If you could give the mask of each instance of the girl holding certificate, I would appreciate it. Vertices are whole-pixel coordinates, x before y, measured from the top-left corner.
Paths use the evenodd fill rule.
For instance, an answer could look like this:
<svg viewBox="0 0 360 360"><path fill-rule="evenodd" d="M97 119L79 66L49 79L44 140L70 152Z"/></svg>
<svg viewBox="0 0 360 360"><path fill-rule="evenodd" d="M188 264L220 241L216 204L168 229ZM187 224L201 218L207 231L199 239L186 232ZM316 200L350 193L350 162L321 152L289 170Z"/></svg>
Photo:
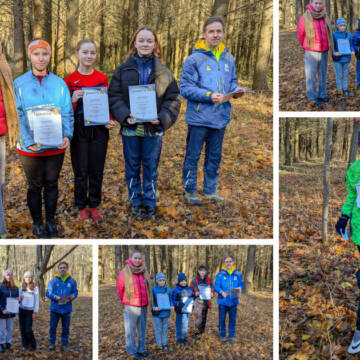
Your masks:
<svg viewBox="0 0 360 360"><path fill-rule="evenodd" d="M21 333L23 350L28 350L29 346L30 346L31 351L35 351L37 346L35 338L33 333L32 326L33 319L35 319L38 312L39 306L39 289L35 284L33 280L33 274L30 270L24 273L24 279L21 287L19 293L20 298L19 321Z"/></svg>
<svg viewBox="0 0 360 360"><path fill-rule="evenodd" d="M64 153L70 142L73 132L73 112L70 95L67 86L63 80L47 70L51 55L50 45L44 40L37 39L30 42L28 46L28 54L31 64L31 70L17 78L14 82L16 101L19 118L20 130L18 146L18 151L28 183L27 201L33 221L33 233L38 238L51 238L58 237L57 227L55 221L55 217L58 195L58 180L64 158ZM42 208L43 199L45 204L46 223L43 225Z"/></svg>
<svg viewBox="0 0 360 360"><path fill-rule="evenodd" d="M127 60L116 70L110 84L109 93L110 110L115 119L121 124L121 131L125 161L125 172L129 198L132 208L132 217L140 219L144 218L151 219L156 215L156 197L158 168L164 132L172 126L177 118L180 108L179 90L175 79L170 71L161 61L161 48L155 32L149 26L144 26L136 31L132 38ZM132 114L130 105L129 86L146 85L155 83L157 119L146 122L138 122ZM142 165L143 184L141 184L140 171ZM136 104L140 110L142 104ZM149 106L154 105L149 101Z"/></svg>
<svg viewBox="0 0 360 360"><path fill-rule="evenodd" d="M4 273L4 279L0 286L0 353L4 353L6 349L10 349L12 340L13 325L16 314L18 311L17 309L13 309L13 311L8 311L11 303L15 301L19 301L19 291L14 282L12 269L7 269Z"/></svg>
<svg viewBox="0 0 360 360"><path fill-rule="evenodd" d="M79 61L78 69L73 73L66 77L65 81L70 91L75 115L74 134L71 144L71 157L75 180L74 194L75 198L75 205L79 210L78 217L83 220L88 219L88 215L87 205L89 208L90 216L94 221L101 222L102 219L97 209L101 201L101 193L103 174L109 136L109 129L115 126L115 122L109 118L108 102L106 105L106 114L100 115L100 123L93 123L84 118L85 107L83 99L85 91L95 88L108 88L108 83L107 76L93 68L96 59L97 49L95 43L88 39L83 39L78 43L76 55Z"/></svg>
<svg viewBox="0 0 360 360"><path fill-rule="evenodd" d="M9 135L10 143L13 146L16 140L16 131L18 120L13 86L13 82L11 68L7 62L0 44L0 238L6 238L7 231L6 231L4 215L4 197L5 175L5 153L6 149L5 136L7 134Z"/></svg>

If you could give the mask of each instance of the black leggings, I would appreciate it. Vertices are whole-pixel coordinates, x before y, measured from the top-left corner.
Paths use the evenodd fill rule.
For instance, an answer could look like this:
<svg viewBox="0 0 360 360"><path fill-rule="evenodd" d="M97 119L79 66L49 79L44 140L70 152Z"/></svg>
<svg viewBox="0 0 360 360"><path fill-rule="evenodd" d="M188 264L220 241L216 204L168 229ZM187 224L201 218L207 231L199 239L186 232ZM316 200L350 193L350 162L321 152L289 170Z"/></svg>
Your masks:
<svg viewBox="0 0 360 360"><path fill-rule="evenodd" d="M46 221L52 221L55 216L58 197L58 180L64 158L64 153L56 155L48 156L29 156L21 155L21 161L24 169L28 184L27 199L28 206L34 223L38 223L42 222L42 190L44 187L44 197Z"/></svg>
<svg viewBox="0 0 360 360"><path fill-rule="evenodd" d="M31 348L36 349L36 341L33 332L32 328L32 324L33 320L32 321L33 310L27 310L20 308L19 311L19 322L22 340L22 345L28 347L30 344Z"/></svg>

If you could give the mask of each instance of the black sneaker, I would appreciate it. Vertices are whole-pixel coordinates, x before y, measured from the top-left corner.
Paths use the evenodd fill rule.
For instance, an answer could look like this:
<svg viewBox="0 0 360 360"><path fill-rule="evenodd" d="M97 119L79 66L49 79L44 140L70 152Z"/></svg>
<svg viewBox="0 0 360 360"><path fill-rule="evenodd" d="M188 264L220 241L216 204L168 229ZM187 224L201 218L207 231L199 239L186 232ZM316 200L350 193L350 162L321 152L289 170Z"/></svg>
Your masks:
<svg viewBox="0 0 360 360"><path fill-rule="evenodd" d="M23 351L27 351L28 350L28 346L24 346L22 347Z"/></svg>
<svg viewBox="0 0 360 360"><path fill-rule="evenodd" d="M61 351L66 352L68 349L69 348L65 345L62 345L61 347Z"/></svg>
<svg viewBox="0 0 360 360"><path fill-rule="evenodd" d="M11 348L11 344L9 343L4 344L6 345L6 349L10 349Z"/></svg>
<svg viewBox="0 0 360 360"><path fill-rule="evenodd" d="M37 350L37 347L31 347L30 350L31 351L33 352Z"/></svg>
<svg viewBox="0 0 360 360"><path fill-rule="evenodd" d="M320 98L315 98L317 99L313 100L313 104L317 106L321 105L322 104L322 100L321 102Z"/></svg>
<svg viewBox="0 0 360 360"><path fill-rule="evenodd" d="M183 344L183 340L182 339L178 339L177 341L177 345L179 345L179 346Z"/></svg>
<svg viewBox="0 0 360 360"><path fill-rule="evenodd" d="M4 344L0 344L0 353L4 353L5 352L5 348Z"/></svg>
<svg viewBox="0 0 360 360"><path fill-rule="evenodd" d="M48 238L58 238L58 233L56 224L55 220L50 220L46 222L45 227L46 233L47 231Z"/></svg>
<svg viewBox="0 0 360 360"><path fill-rule="evenodd" d="M184 339L183 340L183 344L185 345L189 345L189 343L186 338Z"/></svg>
<svg viewBox="0 0 360 360"><path fill-rule="evenodd" d="M52 351L55 350L55 345L54 344L50 344L48 348L48 350Z"/></svg>
<svg viewBox="0 0 360 360"><path fill-rule="evenodd" d="M327 97L323 97L325 98L319 98L321 101L326 103L329 102L329 98Z"/></svg>
<svg viewBox="0 0 360 360"><path fill-rule="evenodd" d="M360 88L360 84L357 85L357 89L359 92Z"/></svg>
<svg viewBox="0 0 360 360"><path fill-rule="evenodd" d="M42 223L34 223L33 226L33 233L35 237L41 239L45 239L47 238L47 234L45 229L45 225L41 222Z"/></svg>
<svg viewBox="0 0 360 360"><path fill-rule="evenodd" d="M146 213L144 217L145 219L149 219L150 220L155 218L156 216L156 207L148 206L146 206Z"/></svg>
<svg viewBox="0 0 360 360"><path fill-rule="evenodd" d="M194 336L194 340L197 341L199 341L201 338L197 335L199 334L195 334Z"/></svg>
<svg viewBox="0 0 360 360"><path fill-rule="evenodd" d="M131 211L131 218L135 220L139 220L143 219L144 216L142 211L141 206L132 206Z"/></svg>

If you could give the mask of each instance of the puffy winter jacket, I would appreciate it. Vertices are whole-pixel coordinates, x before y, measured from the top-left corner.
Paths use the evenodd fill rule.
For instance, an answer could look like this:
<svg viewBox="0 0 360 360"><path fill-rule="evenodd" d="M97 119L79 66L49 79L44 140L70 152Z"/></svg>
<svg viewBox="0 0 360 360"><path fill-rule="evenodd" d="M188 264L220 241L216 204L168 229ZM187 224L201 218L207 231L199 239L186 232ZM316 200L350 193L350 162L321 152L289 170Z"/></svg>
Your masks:
<svg viewBox="0 0 360 360"><path fill-rule="evenodd" d="M157 294L167 294L169 298L170 306L173 306L173 301L171 295L171 289L165 286L161 287L157 285L152 289L153 301L153 307L157 307L158 306L157 301ZM152 311L152 315L155 317L163 318L171 316L170 315L170 310L164 310L160 311Z"/></svg>
<svg viewBox="0 0 360 360"><path fill-rule="evenodd" d="M187 286L183 287L178 284L177 284L171 293L172 301L174 305L176 313L180 314L182 313L182 309L185 304L182 300L183 297L188 297L194 299L195 295L191 288Z"/></svg>
<svg viewBox="0 0 360 360"><path fill-rule="evenodd" d="M173 125L177 119L181 103L178 86L171 72L158 58L154 56L153 65L153 69L149 75L148 80L149 84L155 84L156 90L156 97L158 117L161 125L155 125L148 123L144 123L145 131L153 134L160 131L165 131ZM124 127L135 130L137 126L128 124L127 119L130 114L129 92L128 87L140 84L140 75L135 58L131 56L126 62L120 65L115 72L110 83L109 90L109 105L112 116Z"/></svg>
<svg viewBox="0 0 360 360"><path fill-rule="evenodd" d="M3 314L2 311L5 310L6 310L6 300L8 297L17 298L19 297L19 292L18 288L12 290L2 285L0 287L0 319L5 319L17 316L14 314Z"/></svg>
<svg viewBox="0 0 360 360"><path fill-rule="evenodd" d="M46 297L50 299L51 301L50 307L50 311L62 314L72 312L72 301L74 300L68 302L64 304L59 303L55 296L61 297L70 296L74 296L76 299L78 295L77 282L69 274L64 283L59 274L56 274L54 278L50 280L46 293Z"/></svg>
<svg viewBox="0 0 360 360"><path fill-rule="evenodd" d="M14 84L15 94L20 126L21 148L22 152L35 153L26 148L34 144L33 132L30 128L26 112L27 108L32 106L52 104L61 109L62 121L62 127L63 137L68 137L71 141L73 134L74 121L72 104L68 88L64 81L53 73L49 73L44 76L40 85L39 80L31 70L15 79ZM42 150L35 152L37 153L44 152Z"/></svg>
<svg viewBox="0 0 360 360"><path fill-rule="evenodd" d="M356 160L349 168L347 171L346 176L347 193L346 200L342 208L342 214L346 215L352 219L350 219L351 239L356 245L360 245L360 160Z"/></svg>
<svg viewBox="0 0 360 360"><path fill-rule="evenodd" d="M199 40L196 44L192 53L185 61L182 74L180 81L180 94L187 99L186 122L189 125L201 126L219 129L224 128L230 121L231 103L227 102L217 105L212 102L211 95L215 92L226 94L233 91L238 87L235 69L235 62L233 57L225 47L223 43L218 44L221 55L218 62L212 51L207 48L204 40Z"/></svg>
<svg viewBox="0 0 360 360"><path fill-rule="evenodd" d="M196 292L199 292L199 285L203 285L210 286L211 290L211 294L213 295L214 290L212 282L210 278L206 276L204 277L206 278L202 279L201 278L198 272L197 275L195 279L193 279L190 285L190 287L193 291L195 295ZM207 304L209 309L211 306L211 301L207 300L204 300ZM200 297L197 297L197 301L202 302L203 300L200 300Z"/></svg>
<svg viewBox="0 0 360 360"><path fill-rule="evenodd" d="M360 28L357 28L355 32L352 37L352 45L354 50L357 57L360 57Z"/></svg>
<svg viewBox="0 0 360 360"><path fill-rule="evenodd" d="M5 104L4 106L3 98L1 90L1 84L0 87L0 136L5 135L7 132L8 131L6 119Z"/></svg>
<svg viewBox="0 0 360 360"><path fill-rule="evenodd" d="M123 305L138 306L147 306L148 302L145 279L143 274L136 274L138 275L133 274L134 288L133 300L129 301L126 300L126 293L124 279L123 275L123 271L120 271L119 275L117 279L117 293ZM133 264L130 259L129 259L124 262L133 266Z"/></svg>
<svg viewBox="0 0 360 360"><path fill-rule="evenodd" d="M315 43L314 48L306 47L306 36L304 19L302 15L298 23L297 30L297 37L300 44L303 48L305 50L321 52L322 51L328 51L329 47L326 30L326 27L324 18L318 19L314 19L315 39ZM314 11L313 7L309 3L306 7L306 9L311 9L309 10Z"/></svg>
<svg viewBox="0 0 360 360"><path fill-rule="evenodd" d="M244 285L242 278L242 274L239 271L235 269L231 273L225 269L223 269L216 275L214 288L218 295L218 299L217 303L220 305L231 306L237 305L239 303L237 295L228 294L225 299L221 294L222 291L228 292L230 290L236 288L241 288L243 291Z"/></svg>
<svg viewBox="0 0 360 360"><path fill-rule="evenodd" d="M338 30L336 30L333 34L334 48L334 52L338 52L338 40L341 39L348 39L350 46L350 50L354 52L354 50L351 38L351 34L346 31L342 32ZM351 61L351 55L347 55L335 56L333 54L333 58L334 62L346 63Z"/></svg>

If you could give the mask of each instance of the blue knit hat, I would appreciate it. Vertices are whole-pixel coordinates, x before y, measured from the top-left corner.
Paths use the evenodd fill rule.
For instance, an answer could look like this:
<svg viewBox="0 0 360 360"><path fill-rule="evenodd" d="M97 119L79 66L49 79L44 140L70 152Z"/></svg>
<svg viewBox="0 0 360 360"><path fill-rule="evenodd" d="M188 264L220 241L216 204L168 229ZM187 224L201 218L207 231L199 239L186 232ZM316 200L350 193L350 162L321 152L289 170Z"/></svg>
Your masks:
<svg viewBox="0 0 360 360"><path fill-rule="evenodd" d="M185 274L183 273L179 273L178 276L178 283L179 283L184 280L187 280L187 278Z"/></svg>
<svg viewBox="0 0 360 360"><path fill-rule="evenodd" d="M157 273L156 276L156 282L160 280L166 280L166 278L165 274L160 272L161 273Z"/></svg>
<svg viewBox="0 0 360 360"><path fill-rule="evenodd" d="M338 18L336 22L336 26L345 25L346 25L346 21L345 18Z"/></svg>

